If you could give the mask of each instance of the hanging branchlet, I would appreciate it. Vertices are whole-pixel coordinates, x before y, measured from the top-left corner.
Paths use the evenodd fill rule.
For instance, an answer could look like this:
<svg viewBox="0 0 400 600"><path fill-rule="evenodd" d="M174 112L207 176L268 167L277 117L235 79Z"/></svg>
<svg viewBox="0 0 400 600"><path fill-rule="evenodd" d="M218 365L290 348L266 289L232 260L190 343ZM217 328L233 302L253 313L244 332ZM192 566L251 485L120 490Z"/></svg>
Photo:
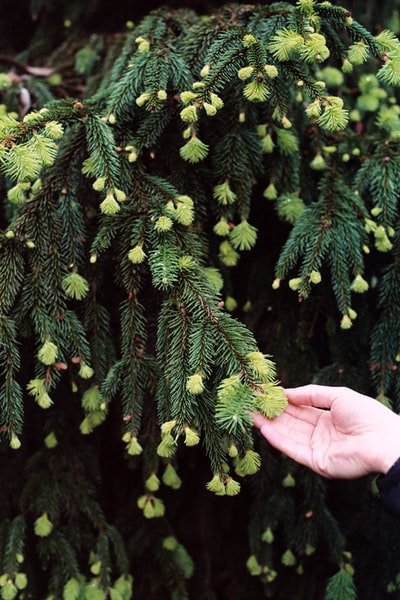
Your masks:
<svg viewBox="0 0 400 600"><path fill-rule="evenodd" d="M130 29L114 63L92 98L53 101L22 116L0 107L0 167L4 197L4 227L0 235L0 430L17 458L40 439L40 448L29 463L19 506L11 508L2 532L5 548L0 576L0 596L21 597L30 586L24 551L48 574L45 597L131 599L130 565L146 556L147 543L185 598L185 582L194 572L191 558L171 530L169 495L182 493L185 458L205 455L210 475L200 484L218 496L236 496L251 477L279 477L279 488L265 498L259 541L247 562L249 573L272 585L282 567L300 574L307 559L313 554L321 527L340 570L328 583L327 597L353 593L351 565L341 554L343 539L325 506L323 491L286 464L279 474L272 454L264 473L252 426L255 411L272 420L284 411L288 403L272 357L262 352L254 335L234 314L244 314L252 324L252 305L272 315L285 280L301 301L314 295L333 299L338 311L337 324L344 331L361 321L359 306L378 284L379 316L371 336L371 377L381 400L400 395L398 376L399 275L398 226L400 110L390 87L400 84L400 43L386 28L374 37L342 7L310 0L256 6L228 5L207 20L187 10L158 9ZM271 292L248 299L240 258L261 254L263 273L269 273L269 247L279 238L283 244L273 254L276 262ZM130 522L122 534L109 522L98 498L108 494L108 486L99 486L99 462L105 457L125 474L121 494L113 494L116 522ZM296 513L291 489L303 485L308 505L293 538L286 523ZM273 543L282 530L287 544L273 560ZM368 268L371 255L385 262L386 270ZM35 549L24 546L28 529Z"/></svg>

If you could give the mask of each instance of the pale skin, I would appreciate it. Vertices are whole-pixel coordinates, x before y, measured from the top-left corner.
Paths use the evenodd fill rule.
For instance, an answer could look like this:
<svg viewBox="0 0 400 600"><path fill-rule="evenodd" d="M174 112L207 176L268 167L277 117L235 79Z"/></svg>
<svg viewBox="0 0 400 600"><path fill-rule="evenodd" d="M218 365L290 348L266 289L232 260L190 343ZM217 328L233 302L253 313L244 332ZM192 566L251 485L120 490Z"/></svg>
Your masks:
<svg viewBox="0 0 400 600"><path fill-rule="evenodd" d="M400 456L400 416L396 414L376 400L345 387L335 387L310 384L302 387L284 389L288 399L288 405L284 412L272 421L259 414L253 415L253 422L270 444L291 458L327 478L344 479L351 479L360 477L370 473L386 473Z"/></svg>

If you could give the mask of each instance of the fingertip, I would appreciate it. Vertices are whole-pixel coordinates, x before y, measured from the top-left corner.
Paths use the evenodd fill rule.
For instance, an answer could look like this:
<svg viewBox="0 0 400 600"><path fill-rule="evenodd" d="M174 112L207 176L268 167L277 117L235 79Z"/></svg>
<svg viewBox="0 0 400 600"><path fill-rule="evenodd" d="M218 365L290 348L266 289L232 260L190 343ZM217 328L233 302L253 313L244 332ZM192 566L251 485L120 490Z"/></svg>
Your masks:
<svg viewBox="0 0 400 600"><path fill-rule="evenodd" d="M262 415L259 413L253 413L252 416L253 425L258 428L260 428L265 424L266 420L266 418Z"/></svg>

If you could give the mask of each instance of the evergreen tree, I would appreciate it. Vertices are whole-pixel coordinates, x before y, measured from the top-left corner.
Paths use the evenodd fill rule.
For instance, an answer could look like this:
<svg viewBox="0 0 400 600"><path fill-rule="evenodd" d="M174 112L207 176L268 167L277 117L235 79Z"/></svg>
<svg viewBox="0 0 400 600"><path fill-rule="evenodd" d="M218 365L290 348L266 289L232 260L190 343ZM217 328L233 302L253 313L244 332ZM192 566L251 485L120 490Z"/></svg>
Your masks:
<svg viewBox="0 0 400 600"><path fill-rule="evenodd" d="M380 27L362 25L346 6L311 0L260 5L236 4L217 7L206 16L176 4L153 10L118 36L105 31L104 6L62 2L53 21L52 2L32 2L31 12L42 17L28 47L15 56L1 58L0 161L2 199L0 269L0 349L2 361L0 394L1 480L0 596L4 599L23 598L90 600L241 598L377 600L400 597L400 566L397 559L399 524L380 511L373 480L330 484L275 452L252 430L251 411L275 418L287 405L282 386L316 382L353 387L400 411L400 385L398 376L400 302L398 225L400 114L397 87L400 83L400 50L398 16L390 2ZM49 20L55 25L46 39L54 64L37 65L38 43ZM74 74L58 69L58 60L71 43ZM83 17L94 17L82 40L72 26ZM98 33L87 32L97 23L103 24ZM56 47L57 30L66 38Z"/></svg>

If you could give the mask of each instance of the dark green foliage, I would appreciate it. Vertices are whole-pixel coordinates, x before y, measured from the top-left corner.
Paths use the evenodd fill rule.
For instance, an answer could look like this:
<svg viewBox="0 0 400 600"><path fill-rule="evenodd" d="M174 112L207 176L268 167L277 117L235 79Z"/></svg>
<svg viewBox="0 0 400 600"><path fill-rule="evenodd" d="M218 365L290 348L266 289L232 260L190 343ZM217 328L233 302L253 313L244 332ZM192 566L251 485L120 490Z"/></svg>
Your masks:
<svg viewBox="0 0 400 600"><path fill-rule="evenodd" d="M76 600L182 599L272 597L276 599L379 600L398 596L399 566L391 550L399 524L384 521L369 481L330 484L276 453L251 430L251 411L259 410L272 419L286 406L282 386L313 382L349 385L399 409L399 280L398 213L400 44L394 32L357 21L346 7L311 1L224 5L203 16L176 3L151 11L114 38L107 35L118 12L118 2L108 24L98 3L39 1L30 6L39 23L21 61L39 55L36 42L42 35L54 55L50 70L38 71L17 60L15 77L1 72L0 159L2 203L0 269L0 427L4 465L0 529L0 597ZM58 60L65 50L68 65L58 69ZM395 24L395 11L384 18ZM386 567L377 569L376 554ZM375 568L373 587L367 579Z"/></svg>

